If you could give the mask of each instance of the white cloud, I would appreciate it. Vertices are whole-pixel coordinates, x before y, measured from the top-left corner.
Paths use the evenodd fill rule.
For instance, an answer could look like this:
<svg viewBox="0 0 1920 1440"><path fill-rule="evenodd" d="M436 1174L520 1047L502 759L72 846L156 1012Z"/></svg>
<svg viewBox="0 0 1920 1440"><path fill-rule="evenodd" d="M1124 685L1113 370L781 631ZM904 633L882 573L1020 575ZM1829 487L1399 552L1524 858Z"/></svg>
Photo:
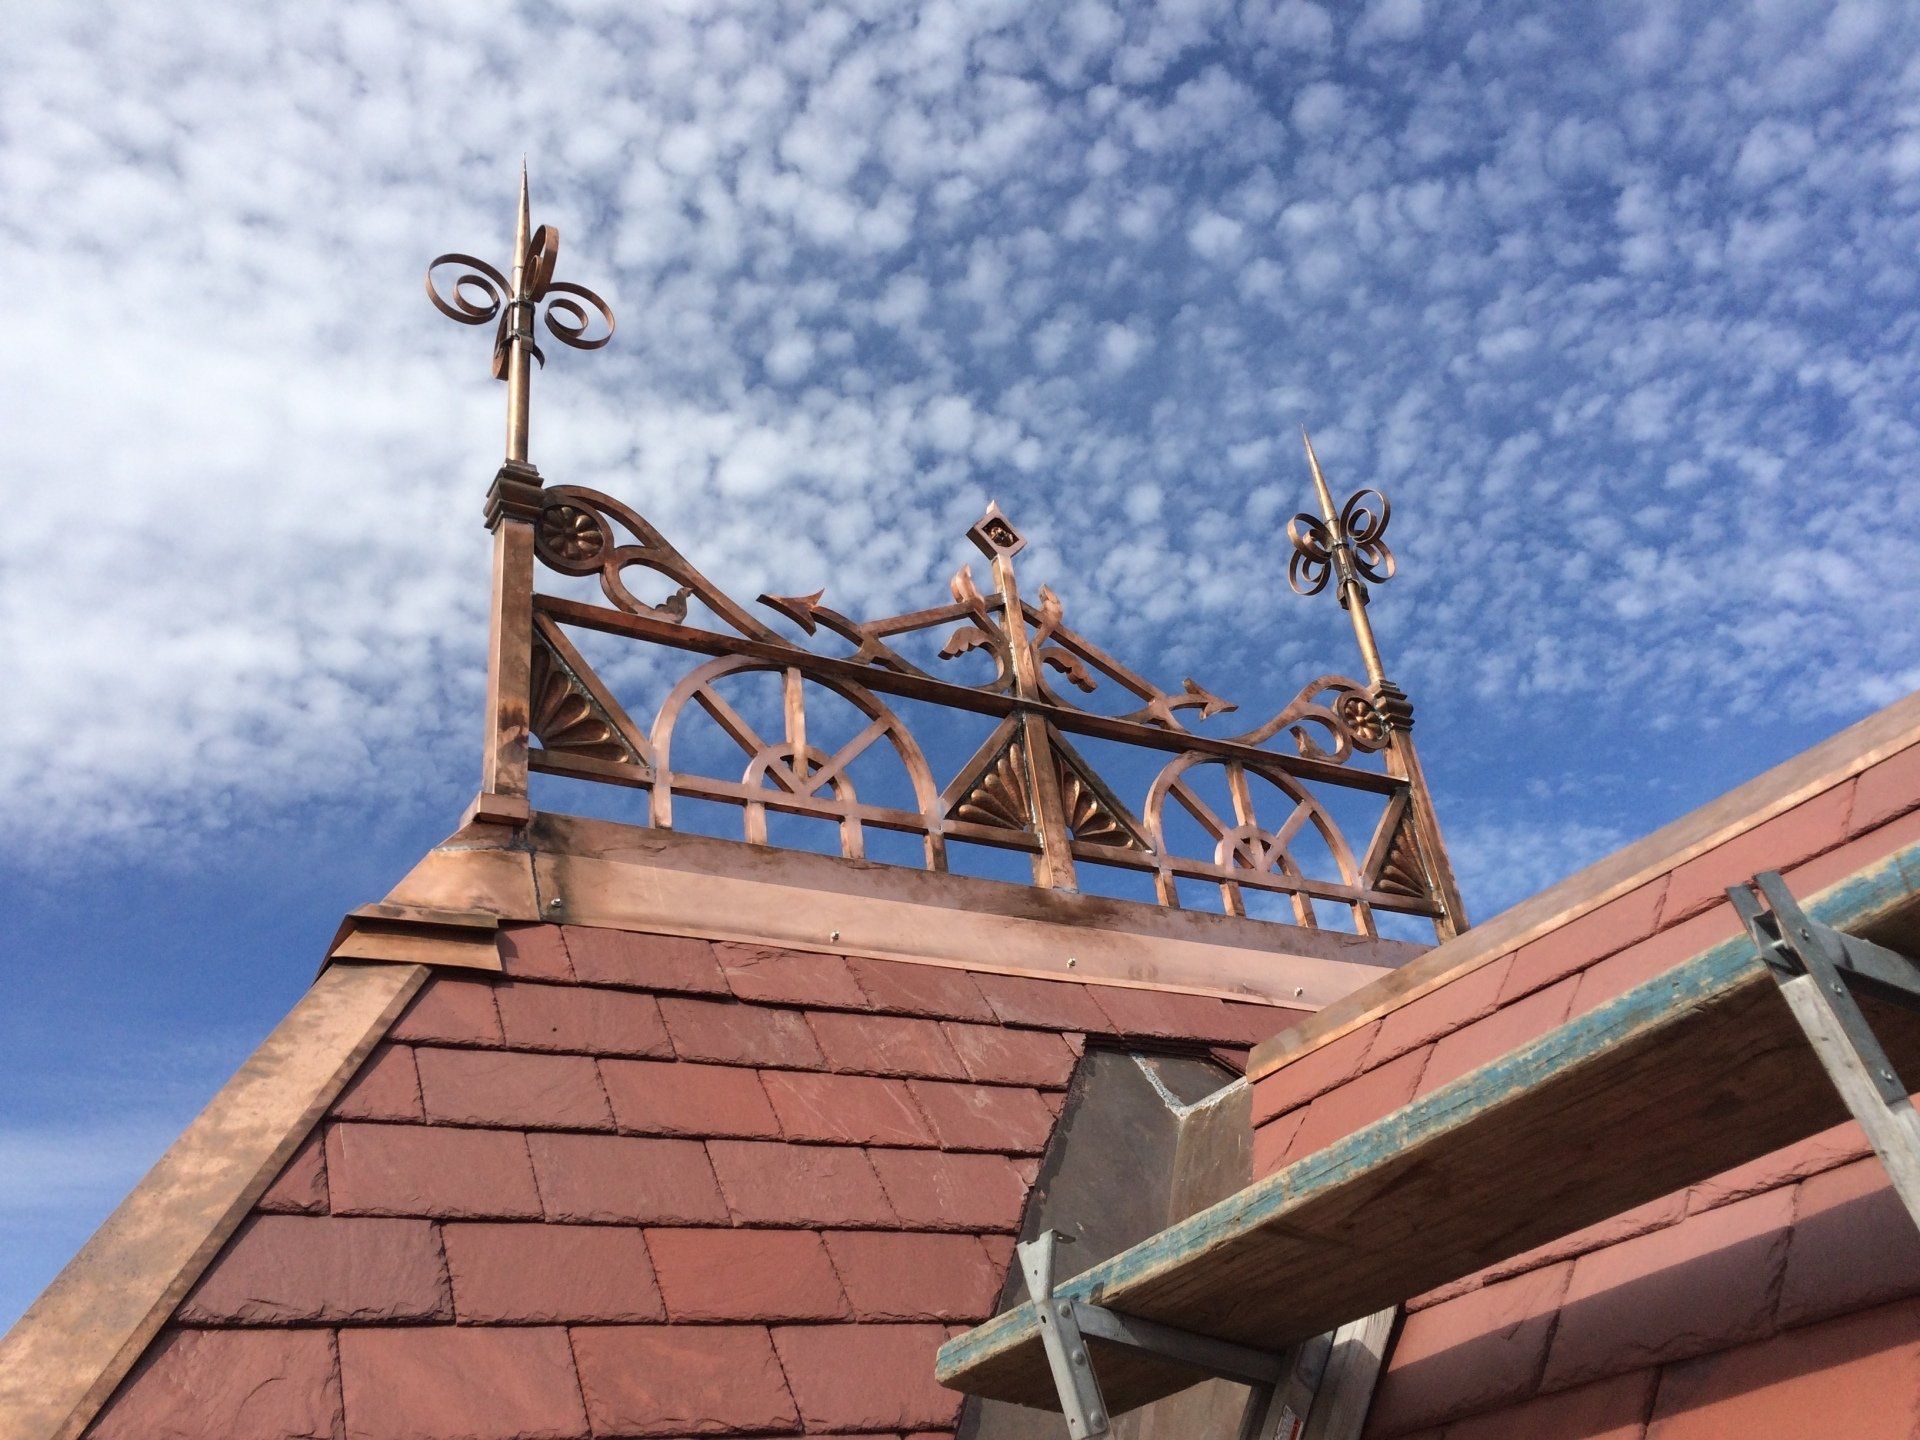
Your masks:
<svg viewBox="0 0 1920 1440"><path fill-rule="evenodd" d="M1126 324L1112 323L1102 328L1100 344L1100 352L1103 365L1111 372L1123 372L1132 367L1149 343L1148 337L1135 327Z"/></svg>
<svg viewBox="0 0 1920 1440"><path fill-rule="evenodd" d="M1354 30L1354 41L1362 44L1378 41L1405 42L1417 37L1424 27L1426 18L1425 0L1371 0Z"/></svg>
<svg viewBox="0 0 1920 1440"><path fill-rule="evenodd" d="M616 343L594 356L552 349L536 385L533 451L545 474L622 494L737 593L833 586L842 608L877 611L935 602L985 493L1012 486L1041 571L1117 654L1260 672L1249 688L1289 692L1294 669L1351 663L1337 612L1300 602L1248 607L1244 577L1274 572L1280 520L1305 498L1291 430L1311 418L1335 484L1391 488L1403 573L1377 600L1401 679L1431 704L1599 727L1646 724L1646 696L1706 695L1721 714L1846 713L1917 673L1920 639L1872 618L1916 607L1920 362L1898 317L1912 310L1920 178L1913 8L1856 3L1752 13L1642 5L1586 19L1516 3L1469 9L1375 0L1358 14L1311 3L858 6L272 7L217 1L198 7L14 6L1 17L0 224L17 277L0 385L8 398L10 499L0 591L16 723L0 771L0 807L52 846L150 838L314 800L399 804L413 777L468 765L484 635L486 540L473 518L499 450L500 389L484 377L487 333L450 327L419 300L419 264L441 247L502 259L513 171L530 154L538 214L562 229L561 276L604 289L621 315Z"/></svg>

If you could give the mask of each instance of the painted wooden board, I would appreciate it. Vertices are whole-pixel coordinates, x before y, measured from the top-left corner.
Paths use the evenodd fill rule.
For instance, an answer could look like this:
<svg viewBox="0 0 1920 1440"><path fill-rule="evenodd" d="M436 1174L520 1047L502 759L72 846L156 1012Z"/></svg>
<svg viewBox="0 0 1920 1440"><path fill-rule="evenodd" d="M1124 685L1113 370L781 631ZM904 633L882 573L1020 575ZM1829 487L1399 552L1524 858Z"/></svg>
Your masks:
<svg viewBox="0 0 1920 1440"><path fill-rule="evenodd" d="M1743 937L1721 945L1063 1283L1059 1291L1126 1312L1275 1352L1782 1147L1846 1118L1842 1103L1751 944ZM1029 1304L952 1339L939 1353L941 1383L968 1393L1058 1409ZM1911 947L1920 888L1920 845L1913 846L1802 903L1812 917L1829 925ZM1195 1382L1192 1372L1092 1341L1110 1412L1117 1414ZM1920 1015L1862 1001L1890 1056L1911 1083L1920 1083Z"/></svg>

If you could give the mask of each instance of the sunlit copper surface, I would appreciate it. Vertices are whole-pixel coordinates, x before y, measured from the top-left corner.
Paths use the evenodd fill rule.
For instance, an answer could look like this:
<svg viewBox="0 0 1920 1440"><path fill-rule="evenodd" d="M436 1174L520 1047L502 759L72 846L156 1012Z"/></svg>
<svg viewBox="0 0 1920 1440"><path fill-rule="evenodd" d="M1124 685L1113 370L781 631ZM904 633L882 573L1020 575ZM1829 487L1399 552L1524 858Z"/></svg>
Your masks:
<svg viewBox="0 0 1920 1440"><path fill-rule="evenodd" d="M612 337L615 321L608 304L592 290L552 279L561 243L557 228L545 225L531 229L527 175L523 164L510 279L486 262L458 251L439 255L428 265L425 284L431 303L443 314L467 326L497 321L490 373L508 384L507 460L527 462L530 390L529 358L544 366L544 356L534 338L534 318L538 311L553 336L569 347L585 350L602 348ZM443 295L434 275L443 268L454 272Z"/></svg>

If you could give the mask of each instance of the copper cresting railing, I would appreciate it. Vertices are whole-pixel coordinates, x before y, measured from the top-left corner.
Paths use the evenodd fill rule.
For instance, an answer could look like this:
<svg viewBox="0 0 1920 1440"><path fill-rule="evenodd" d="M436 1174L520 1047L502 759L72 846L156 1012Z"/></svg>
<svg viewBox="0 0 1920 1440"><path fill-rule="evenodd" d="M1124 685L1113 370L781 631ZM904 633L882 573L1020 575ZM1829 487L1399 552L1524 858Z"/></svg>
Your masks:
<svg viewBox="0 0 1920 1440"><path fill-rule="evenodd" d="M1321 514L1295 516L1290 580L1303 595L1334 585L1354 624L1369 679L1319 676L1263 723L1234 733L1209 723L1236 708L1191 680L1165 691L1064 624L1062 601L1046 586L1024 599L1014 563L1026 540L995 505L966 533L991 566L989 591L963 565L946 604L874 620L855 620L813 595L758 597L765 619L724 594L633 509L594 489L544 485L526 451L534 315L568 346L594 349L612 335L613 315L595 294L551 279L559 238L548 226L530 233L524 174L511 278L465 255L441 256L428 271L428 291L441 311L469 325L498 320L493 373L509 385L508 452L487 499L495 550L486 751L474 819L517 826L530 818L529 771L645 790L648 824L683 829L688 802L736 807L746 842L785 840L775 816L832 824L842 856L869 860L871 832L915 836L914 863L942 871L967 844L1027 853L1036 885L1081 889L1088 866L1149 876L1160 904L1182 905L1184 889L1216 892L1226 913L1248 914L1250 895L1266 893L1299 925L1345 916L1359 933L1376 934L1376 910L1426 917L1444 938L1466 925L1411 733L1411 706L1385 674L1366 611L1367 585L1392 575L1385 499L1362 490L1337 511L1309 441L1307 451ZM636 639L703 657L671 684L643 727L581 651L587 636ZM598 591L590 600L536 591L535 564ZM650 571L673 588L655 604L628 588L632 571ZM942 742L931 757L905 720L918 707ZM436 270L464 266L449 296L435 287ZM1122 699L1099 710L1063 690ZM845 643L832 654L812 648L825 634ZM985 735L954 741L968 721ZM803 639L769 628L777 615Z"/></svg>

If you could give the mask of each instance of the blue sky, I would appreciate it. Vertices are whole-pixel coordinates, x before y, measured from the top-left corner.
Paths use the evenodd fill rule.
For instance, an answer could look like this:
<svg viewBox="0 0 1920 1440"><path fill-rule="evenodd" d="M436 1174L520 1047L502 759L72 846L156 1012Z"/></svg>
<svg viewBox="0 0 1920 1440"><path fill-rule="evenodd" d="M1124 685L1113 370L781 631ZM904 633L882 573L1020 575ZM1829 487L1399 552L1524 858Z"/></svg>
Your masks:
<svg viewBox="0 0 1920 1440"><path fill-rule="evenodd" d="M1256 710L1354 657L1337 606L1286 591L1283 522L1309 494L1294 433L1308 422L1337 491L1370 482L1391 492L1402 572L1375 604L1393 675L1406 687L1471 907L1483 917L1920 685L1915 415L1920 415L1920 11L1894 3L1552 6L1411 0L1027 4L92 5L65 0L0 13L0 226L13 280L0 375L10 459L0 593L14 725L0 771L9 938L0 961L0 1323L17 1312L303 988L342 910L376 897L458 817L476 772L487 544L478 507L498 451L500 391L484 378L486 341L427 308L418 272L442 248L503 256L520 154L564 240L560 273L608 295L622 331L600 355L560 354L538 384L533 455L551 481L589 482L629 499L735 595L815 589L855 614L936 602L966 551L961 530L994 495L1033 537L1023 572L1056 585L1075 624L1166 683L1189 673Z"/></svg>

